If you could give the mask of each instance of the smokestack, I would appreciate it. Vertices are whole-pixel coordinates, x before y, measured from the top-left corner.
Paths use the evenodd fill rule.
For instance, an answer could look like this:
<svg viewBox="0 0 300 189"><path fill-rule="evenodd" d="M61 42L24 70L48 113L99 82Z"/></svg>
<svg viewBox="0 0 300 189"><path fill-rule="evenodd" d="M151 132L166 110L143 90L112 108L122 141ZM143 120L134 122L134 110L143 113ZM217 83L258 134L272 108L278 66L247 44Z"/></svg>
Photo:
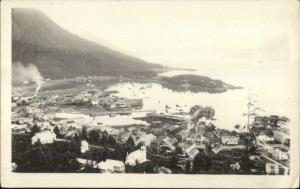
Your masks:
<svg viewBox="0 0 300 189"><path fill-rule="evenodd" d="M18 82L22 82L26 80L29 80L35 82L37 86L36 85L35 95L37 95L42 86L42 77L40 73L35 65L31 64L26 65L26 66L19 62L12 64L12 68L13 76L12 74L13 81Z"/></svg>

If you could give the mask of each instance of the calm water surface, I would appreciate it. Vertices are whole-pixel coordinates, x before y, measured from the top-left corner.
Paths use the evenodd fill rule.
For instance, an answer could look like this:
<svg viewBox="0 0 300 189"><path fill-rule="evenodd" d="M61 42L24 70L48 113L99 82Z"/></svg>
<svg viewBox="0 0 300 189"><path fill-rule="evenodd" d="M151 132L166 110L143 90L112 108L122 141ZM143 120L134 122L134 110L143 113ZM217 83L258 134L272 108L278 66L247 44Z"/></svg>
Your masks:
<svg viewBox="0 0 300 189"><path fill-rule="evenodd" d="M215 94L186 92L176 92L169 89L165 88L158 84L121 83L110 87L108 90L116 90L120 92L114 95L122 97L133 98L142 98L144 101L144 110L157 110L157 112L169 113L178 112L179 110L188 111L194 105L211 106L215 108L216 112L215 116L217 120L215 121L216 127L233 130L235 124L245 125L246 121L246 117L242 114L247 112L247 99L250 94L255 97L258 106L264 110L258 113L267 115L276 114L289 117L293 122L296 110L293 103L294 97L289 91L293 89L293 85L289 81L289 77L283 77L282 70L278 69L269 70L260 68L256 73L252 70L243 70L243 72L231 72L226 73L226 70L215 70L179 71L166 72L161 75L172 76L180 74L195 74L208 76L214 79L220 79L225 82L238 86L242 86L243 89L232 90L222 93ZM170 107L166 112L166 104Z"/></svg>

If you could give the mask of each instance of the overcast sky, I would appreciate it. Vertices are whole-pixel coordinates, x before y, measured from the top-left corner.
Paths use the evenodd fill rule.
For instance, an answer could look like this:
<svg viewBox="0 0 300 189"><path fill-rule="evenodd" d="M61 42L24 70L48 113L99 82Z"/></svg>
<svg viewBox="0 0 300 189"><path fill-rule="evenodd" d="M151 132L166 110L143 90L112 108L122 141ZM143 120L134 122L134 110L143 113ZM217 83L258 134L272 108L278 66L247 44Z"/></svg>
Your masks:
<svg viewBox="0 0 300 189"><path fill-rule="evenodd" d="M149 2L121 1L98 1L71 3L65 1L58 3L50 3L45 6L37 6L58 24L68 30L83 37L103 44L148 61L172 66L181 64L192 66L207 62L217 62L224 61L237 62L244 61L253 63L258 62L276 61L281 62L288 61L289 55L289 43L291 28L291 16L288 4L281 1L213 1L209 2L201 1L153 1Z"/></svg>

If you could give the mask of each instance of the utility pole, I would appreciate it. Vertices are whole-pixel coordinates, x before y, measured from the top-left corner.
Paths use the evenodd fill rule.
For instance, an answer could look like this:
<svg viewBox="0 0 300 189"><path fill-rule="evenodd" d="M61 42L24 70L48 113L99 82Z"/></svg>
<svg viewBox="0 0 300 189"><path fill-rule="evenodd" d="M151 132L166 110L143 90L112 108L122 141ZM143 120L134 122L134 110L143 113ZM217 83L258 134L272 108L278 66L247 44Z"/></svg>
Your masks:
<svg viewBox="0 0 300 189"><path fill-rule="evenodd" d="M247 114L247 128L246 128L248 133L249 131L250 133L250 117L252 117L251 113L252 115L252 112L251 111L254 105L252 101L253 100L251 95L248 96L247 111L248 109Z"/></svg>
<svg viewBox="0 0 300 189"><path fill-rule="evenodd" d="M254 95L249 95L248 98L247 109L247 113L242 114L245 116L247 116L247 123L246 128L247 132L250 132L250 126L254 126L251 124L250 123L250 119L256 116L257 115L256 112L258 110L262 110L262 109L256 106L256 102L258 102L254 99Z"/></svg>

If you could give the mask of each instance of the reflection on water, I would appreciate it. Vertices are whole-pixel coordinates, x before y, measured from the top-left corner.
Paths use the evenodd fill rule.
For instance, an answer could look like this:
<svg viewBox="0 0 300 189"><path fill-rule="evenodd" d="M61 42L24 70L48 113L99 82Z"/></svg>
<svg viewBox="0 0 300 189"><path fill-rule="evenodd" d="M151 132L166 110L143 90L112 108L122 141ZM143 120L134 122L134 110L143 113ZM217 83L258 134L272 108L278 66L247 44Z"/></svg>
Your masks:
<svg viewBox="0 0 300 189"><path fill-rule="evenodd" d="M278 114L293 119L295 109L291 108L293 107L291 97L287 91L290 90L291 86L283 83L290 81L286 78L279 78L267 72L258 74L240 75L235 77L231 74L227 75L224 72L218 75L205 75L216 79L220 79L230 84L245 87L242 89L234 90L230 90L227 92L214 94L204 93L180 92L175 92L169 89L165 88L158 84L152 83L151 85L135 83L123 83L112 86L107 90L117 90L120 92L114 95L130 98L142 98L144 101L144 110L157 110L158 113L172 113L182 111L188 111L194 105L211 106L215 108L216 112L215 116L217 120L215 122L216 126L220 128L233 129L235 124L245 125L247 119L243 115L247 110L246 104L249 94L255 93L257 96L258 106L265 110L265 113L261 111L261 114ZM204 75L199 71L171 71L161 75L170 76L189 73ZM167 104L170 108L165 108Z"/></svg>
<svg viewBox="0 0 300 189"><path fill-rule="evenodd" d="M133 113L130 115L117 115L112 117L108 115L103 116L99 116L95 118L95 120L97 123L101 123L102 125L109 126L113 126L115 127L129 125L147 125L147 122L139 120L133 119L133 118L145 116L146 113L144 112L135 112L137 113Z"/></svg>

